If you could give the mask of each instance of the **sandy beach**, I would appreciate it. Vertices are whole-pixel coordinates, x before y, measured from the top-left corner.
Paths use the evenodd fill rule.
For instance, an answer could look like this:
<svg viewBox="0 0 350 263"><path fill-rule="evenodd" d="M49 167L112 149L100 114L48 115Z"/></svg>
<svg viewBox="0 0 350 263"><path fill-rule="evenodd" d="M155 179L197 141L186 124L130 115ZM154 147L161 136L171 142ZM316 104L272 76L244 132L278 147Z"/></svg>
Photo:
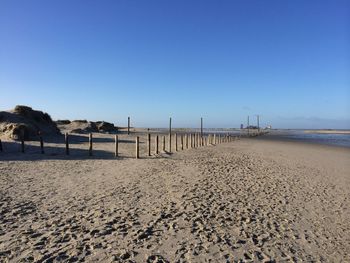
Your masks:
<svg viewBox="0 0 350 263"><path fill-rule="evenodd" d="M63 155L64 148L57 149L58 141L47 144L45 156L35 152L36 141L26 154L16 153L16 146L4 143L4 148L11 153L0 152L0 262L258 262L299 262L303 261L350 262L350 149L344 148L255 139L241 139L233 142L181 151L170 155L162 153L157 156L146 157L145 137L141 138L141 160L133 159L134 137L124 135L120 148L121 158L113 158L113 144L112 135L95 135L94 156L88 157L86 153L87 143L77 140L70 157Z"/></svg>

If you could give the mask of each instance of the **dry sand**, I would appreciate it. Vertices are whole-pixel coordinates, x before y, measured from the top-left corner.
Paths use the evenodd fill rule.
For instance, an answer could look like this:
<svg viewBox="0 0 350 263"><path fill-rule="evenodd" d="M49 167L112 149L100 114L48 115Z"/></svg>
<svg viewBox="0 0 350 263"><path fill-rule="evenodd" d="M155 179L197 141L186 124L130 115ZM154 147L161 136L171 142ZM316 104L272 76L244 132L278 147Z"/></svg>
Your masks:
<svg viewBox="0 0 350 263"><path fill-rule="evenodd" d="M98 135L95 156L86 158L86 142L75 143L71 158L62 155L63 149L56 151L53 143L44 156L33 153L19 154L9 145L3 145L6 150L12 149L12 153L0 153L0 262L7 262L228 262L298 262L303 261L350 262L350 153L349 149L252 139L242 139L234 142L182 151L171 156L163 154L153 157L136 160L132 158L133 149L132 138L125 136L121 149L123 157L117 160L112 155L113 148L112 135Z"/></svg>

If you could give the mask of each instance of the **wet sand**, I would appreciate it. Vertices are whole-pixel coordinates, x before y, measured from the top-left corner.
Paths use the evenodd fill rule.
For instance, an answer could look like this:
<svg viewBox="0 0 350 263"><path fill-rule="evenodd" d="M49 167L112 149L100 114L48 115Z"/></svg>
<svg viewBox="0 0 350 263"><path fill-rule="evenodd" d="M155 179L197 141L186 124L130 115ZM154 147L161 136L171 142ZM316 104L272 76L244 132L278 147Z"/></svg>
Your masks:
<svg viewBox="0 0 350 263"><path fill-rule="evenodd" d="M277 262L321 261L330 262L350 261L350 150L345 148L253 139L243 139L229 143L186 150L170 155L162 154L137 160L133 158L133 137L125 137L121 148L122 158L114 159L112 135L99 135L94 146L96 150L93 157L86 157L87 142L76 143L70 157L62 155L63 148L57 152L54 142L44 156L30 151L26 154L12 153L0 153L0 262L218 262L267 262L273 260ZM146 148L143 142L141 156L145 156Z"/></svg>

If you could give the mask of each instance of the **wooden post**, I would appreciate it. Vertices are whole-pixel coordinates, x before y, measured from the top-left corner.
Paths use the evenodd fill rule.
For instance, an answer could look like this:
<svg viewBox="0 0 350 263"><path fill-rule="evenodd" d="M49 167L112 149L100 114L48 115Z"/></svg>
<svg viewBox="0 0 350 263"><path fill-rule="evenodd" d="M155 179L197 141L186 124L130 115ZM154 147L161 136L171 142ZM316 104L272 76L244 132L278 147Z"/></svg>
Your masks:
<svg viewBox="0 0 350 263"><path fill-rule="evenodd" d="M201 132L200 137L203 137L203 119L201 116Z"/></svg>
<svg viewBox="0 0 350 263"><path fill-rule="evenodd" d="M24 153L25 152L24 137L25 133L24 135L24 130L21 130L20 137L21 135L21 152Z"/></svg>
<svg viewBox="0 0 350 263"><path fill-rule="evenodd" d="M216 134L212 135L214 136L213 140L213 144L216 145Z"/></svg>
<svg viewBox="0 0 350 263"><path fill-rule="evenodd" d="M139 136L136 136L136 141L135 139L136 146L135 150L136 150L135 154L135 158L138 159L139 157Z"/></svg>
<svg viewBox="0 0 350 263"><path fill-rule="evenodd" d="M0 138L0 152L3 152L2 142Z"/></svg>
<svg viewBox="0 0 350 263"><path fill-rule="evenodd" d="M118 139L118 135L115 135L115 157L118 157L118 145L119 147L118 142L119 144Z"/></svg>
<svg viewBox="0 0 350 263"><path fill-rule="evenodd" d="M249 124L249 115L247 118L247 124L248 134L248 138L250 133Z"/></svg>
<svg viewBox="0 0 350 263"><path fill-rule="evenodd" d="M69 137L68 133L65 133L65 141L66 155L69 155L70 154L69 149Z"/></svg>
<svg viewBox="0 0 350 263"><path fill-rule="evenodd" d="M175 150L177 153L178 149L178 144L177 133L175 133Z"/></svg>
<svg viewBox="0 0 350 263"><path fill-rule="evenodd" d="M165 152L165 143L166 139L165 141L165 136L163 136L163 146L162 144L163 148L162 146L163 150L162 148L163 152Z"/></svg>
<svg viewBox="0 0 350 263"><path fill-rule="evenodd" d="M24 139L21 139L21 152L24 153L25 151Z"/></svg>
<svg viewBox="0 0 350 263"><path fill-rule="evenodd" d="M188 149L188 134L185 134L185 139L186 149Z"/></svg>
<svg viewBox="0 0 350 263"><path fill-rule="evenodd" d="M184 143L183 138L183 134L181 134L181 150L184 150Z"/></svg>
<svg viewBox="0 0 350 263"><path fill-rule="evenodd" d="M41 154L44 154L44 148L43 137L41 136L39 137L40 143Z"/></svg>
<svg viewBox="0 0 350 263"><path fill-rule="evenodd" d="M172 144L171 139L172 136L170 132L169 134L168 141L169 145L168 149L169 147L169 152L170 154L172 149L171 148Z"/></svg>
<svg viewBox="0 0 350 263"><path fill-rule="evenodd" d="M169 125L169 153L171 153L172 149L172 144L171 140L172 134L172 129L171 124L172 126L172 119L170 116Z"/></svg>
<svg viewBox="0 0 350 263"><path fill-rule="evenodd" d="M128 128L127 133L129 136L130 132L130 117L128 117Z"/></svg>
<svg viewBox="0 0 350 263"><path fill-rule="evenodd" d="M155 138L155 154L158 154L159 152L159 146L158 148L159 144L159 139L158 134Z"/></svg>
<svg viewBox="0 0 350 263"><path fill-rule="evenodd" d="M147 141L148 149L148 156L151 156L151 135L152 134L148 133Z"/></svg>
<svg viewBox="0 0 350 263"><path fill-rule="evenodd" d="M92 156L92 133L90 133L89 136L89 156Z"/></svg>

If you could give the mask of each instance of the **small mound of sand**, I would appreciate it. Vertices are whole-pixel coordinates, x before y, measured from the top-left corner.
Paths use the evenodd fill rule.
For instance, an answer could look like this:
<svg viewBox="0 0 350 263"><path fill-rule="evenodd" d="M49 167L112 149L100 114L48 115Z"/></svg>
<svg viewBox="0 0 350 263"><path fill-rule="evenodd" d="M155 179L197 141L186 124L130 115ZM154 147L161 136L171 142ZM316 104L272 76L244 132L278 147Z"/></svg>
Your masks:
<svg viewBox="0 0 350 263"><path fill-rule="evenodd" d="M22 137L25 139L32 139L36 137L39 133L46 135L52 135L61 134L55 122L53 122L49 114L45 113L41 111L34 110L30 107L27 106L17 105L14 110L8 111L0 111L0 136L8 138L17 140Z"/></svg>

